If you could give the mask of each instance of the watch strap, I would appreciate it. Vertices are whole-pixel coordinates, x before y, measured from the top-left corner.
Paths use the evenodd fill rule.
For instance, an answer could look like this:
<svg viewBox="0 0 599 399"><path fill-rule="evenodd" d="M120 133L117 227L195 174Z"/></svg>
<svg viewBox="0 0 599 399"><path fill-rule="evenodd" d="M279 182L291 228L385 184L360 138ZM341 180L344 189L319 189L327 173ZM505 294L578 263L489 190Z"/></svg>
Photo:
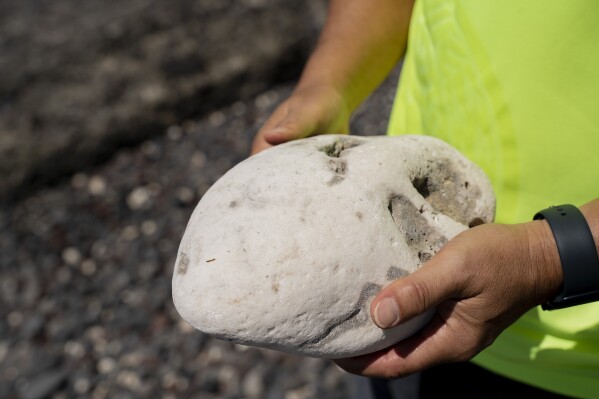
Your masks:
<svg viewBox="0 0 599 399"><path fill-rule="evenodd" d="M556 242L563 271L563 282L561 292L554 298L541 306L545 310L559 309L591 302L599 300L599 260L595 243L590 229L583 215L576 206L566 204L545 209L535 214L534 220L546 219L550 226Z"/></svg>

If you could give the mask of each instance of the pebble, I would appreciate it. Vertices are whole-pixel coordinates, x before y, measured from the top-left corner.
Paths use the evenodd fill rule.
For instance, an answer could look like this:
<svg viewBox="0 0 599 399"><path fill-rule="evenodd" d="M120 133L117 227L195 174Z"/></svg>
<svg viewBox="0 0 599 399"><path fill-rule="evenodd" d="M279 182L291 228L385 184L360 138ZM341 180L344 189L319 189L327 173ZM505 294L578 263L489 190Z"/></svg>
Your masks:
<svg viewBox="0 0 599 399"><path fill-rule="evenodd" d="M150 236L154 234L157 230L157 225L155 221L153 220L147 220L142 223L141 228L141 232L146 236Z"/></svg>
<svg viewBox="0 0 599 399"><path fill-rule="evenodd" d="M219 127L225 122L226 118L225 114L223 112L219 111L214 111L216 112L211 113L209 117L209 122L212 127Z"/></svg>
<svg viewBox="0 0 599 399"><path fill-rule="evenodd" d="M138 274L142 280L150 280L158 271L159 265L155 262L150 261L148 262L144 262L140 264L138 270Z"/></svg>
<svg viewBox="0 0 599 399"><path fill-rule="evenodd" d="M72 176L71 180L71 184L74 188L79 189L83 189L87 186L88 182L88 176L84 173L77 173Z"/></svg>
<svg viewBox="0 0 599 399"><path fill-rule="evenodd" d="M169 140L175 141L180 140L183 135L183 131L184 132L182 127L177 125L173 125L168 127L167 132L167 136Z"/></svg>
<svg viewBox="0 0 599 399"><path fill-rule="evenodd" d="M139 236L139 229L136 227L138 226L130 225L124 227L121 233L121 238L126 241L132 241L138 238Z"/></svg>
<svg viewBox="0 0 599 399"><path fill-rule="evenodd" d="M165 239L160 239L158 243L158 248L161 252L166 253L171 251L174 246L174 244L171 240Z"/></svg>
<svg viewBox="0 0 599 399"><path fill-rule="evenodd" d="M73 388L75 392L79 395L83 395L89 392L89 391L91 387L91 383L89 379L81 377L82 378L77 378L73 384Z"/></svg>
<svg viewBox="0 0 599 399"><path fill-rule="evenodd" d="M11 366L8 366L2 370L0 370L0 374L1 374L3 379L7 382L12 382L18 377L19 373L19 369L15 367Z"/></svg>
<svg viewBox="0 0 599 399"><path fill-rule="evenodd" d="M77 248L73 247L66 247L62 252L62 258L64 262L68 265L73 266L78 265L81 260L82 256L80 251Z"/></svg>
<svg viewBox="0 0 599 399"><path fill-rule="evenodd" d="M4 360L8 352L9 347L8 343L4 341L0 341L0 362L1 364Z"/></svg>
<svg viewBox="0 0 599 399"><path fill-rule="evenodd" d="M12 303L16 301L17 288L18 286L17 281L9 276L7 276L5 280L0 281L0 296L8 303Z"/></svg>
<svg viewBox="0 0 599 399"><path fill-rule="evenodd" d="M198 122L194 120L189 119L184 121L183 121L182 125L183 131L187 134L191 134L197 132L199 126Z"/></svg>
<svg viewBox="0 0 599 399"><path fill-rule="evenodd" d="M91 395L92 399L104 399L108 397L110 392L109 384L104 383L100 383L93 391Z"/></svg>
<svg viewBox="0 0 599 399"><path fill-rule="evenodd" d="M117 379L117 383L124 387L133 391L138 391L141 387L141 380L138 374L132 371L128 370L124 370L118 373Z"/></svg>
<svg viewBox="0 0 599 399"><path fill-rule="evenodd" d="M175 195L179 203L183 205L190 205L194 200L194 191L187 187L180 187L176 189Z"/></svg>
<svg viewBox="0 0 599 399"><path fill-rule="evenodd" d="M82 359L86 352L84 347L80 342L74 341L67 341L64 346L64 353L68 355L77 359Z"/></svg>
<svg viewBox="0 0 599 399"><path fill-rule="evenodd" d="M183 320L180 320L177 324L178 330L185 334L188 334L194 332L195 330L190 324Z"/></svg>
<svg viewBox="0 0 599 399"><path fill-rule="evenodd" d="M238 117L244 115L246 111L247 108L244 102L238 101L239 102L235 102L232 106L231 109L234 115Z"/></svg>
<svg viewBox="0 0 599 399"><path fill-rule="evenodd" d="M116 370L117 364L114 359L107 357L103 357L105 358L102 358L98 361L97 366L98 371L102 374L107 374L112 372Z"/></svg>
<svg viewBox="0 0 599 399"><path fill-rule="evenodd" d="M62 284L66 284L67 283L71 280L72 276L72 272L69 268L65 267L62 267L58 269L56 274L57 280L58 281Z"/></svg>
<svg viewBox="0 0 599 399"><path fill-rule="evenodd" d="M264 382L262 378L262 372L257 369L251 369L246 375L243 380L242 385L242 389L246 394L249 398L254 398L258 399L263 397L264 387Z"/></svg>
<svg viewBox="0 0 599 399"><path fill-rule="evenodd" d="M97 269L97 265L93 259L85 259L81 264L81 273L86 276L90 276L94 275Z"/></svg>
<svg viewBox="0 0 599 399"><path fill-rule="evenodd" d="M102 240L98 240L93 243L93 244L91 248L91 253L94 259L101 259L105 257L105 256L108 252L108 248L107 244L103 241Z"/></svg>
<svg viewBox="0 0 599 399"><path fill-rule="evenodd" d="M152 182L147 185L147 187L148 191L151 196L159 196L162 192L163 189L161 185L157 182Z"/></svg>
<svg viewBox="0 0 599 399"><path fill-rule="evenodd" d="M135 368L140 366L146 357L141 351L135 351L128 353L124 354L119 360L119 364L123 367Z"/></svg>
<svg viewBox="0 0 599 399"><path fill-rule="evenodd" d="M194 152L191 158L191 162L190 162L193 167L199 169L203 168L206 164L207 160L206 155L202 152L196 151L198 152Z"/></svg>
<svg viewBox="0 0 599 399"><path fill-rule="evenodd" d="M12 311L14 312L9 313L6 319L7 319L8 325L12 328L16 328L20 326L23 321L23 316L20 312L16 311Z"/></svg>
<svg viewBox="0 0 599 399"><path fill-rule="evenodd" d="M149 206L151 198L148 188L144 187L137 187L129 193L126 200L127 204L131 210L137 210L145 208Z"/></svg>
<svg viewBox="0 0 599 399"><path fill-rule="evenodd" d="M102 176L94 175L89 179L88 184L88 189L89 193L95 196L101 196L105 194L107 189L107 186L106 181Z"/></svg>
<svg viewBox="0 0 599 399"><path fill-rule="evenodd" d="M106 343L106 332L103 326L92 326L87 329L84 334L84 337L87 337L93 344L102 343Z"/></svg>
<svg viewBox="0 0 599 399"><path fill-rule="evenodd" d="M178 375L173 371L169 371L162 377L161 384L162 388L169 390L185 391L189 385L189 381L188 379Z"/></svg>
<svg viewBox="0 0 599 399"><path fill-rule="evenodd" d="M88 315L92 317L92 318L96 318L100 313L102 309L102 302L96 299L94 299L89 301L86 308Z"/></svg>
<svg viewBox="0 0 599 399"><path fill-rule="evenodd" d="M284 399L306 399L314 397L315 392L311 386L301 386L303 387L296 388L289 391L285 393Z"/></svg>
<svg viewBox="0 0 599 399"><path fill-rule="evenodd" d="M140 147L143 154L150 159L154 160L158 158L160 150L159 146L153 141L146 141L142 143L141 147Z"/></svg>
<svg viewBox="0 0 599 399"><path fill-rule="evenodd" d="M278 96L276 91L268 91L256 97L255 102L255 106L259 109L265 109L270 107L278 100Z"/></svg>

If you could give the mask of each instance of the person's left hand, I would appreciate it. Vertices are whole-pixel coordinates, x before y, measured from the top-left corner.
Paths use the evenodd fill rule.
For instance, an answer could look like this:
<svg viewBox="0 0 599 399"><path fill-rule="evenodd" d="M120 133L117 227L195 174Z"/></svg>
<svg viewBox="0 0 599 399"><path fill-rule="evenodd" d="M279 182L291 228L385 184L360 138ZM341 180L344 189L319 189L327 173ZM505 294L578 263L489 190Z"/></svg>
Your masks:
<svg viewBox="0 0 599 399"><path fill-rule="evenodd" d="M548 300L557 294L563 277L556 245L550 228L545 220L513 225L487 224L463 232L448 242L434 257L415 272L394 282L381 291L373 301L370 308L373 319L380 328L394 327L436 306L436 313L431 322L415 335L389 348L375 353L357 357L335 360L339 366L352 373L368 376L390 378L400 377L422 370L439 363L468 360L492 343L501 332L531 308Z"/></svg>

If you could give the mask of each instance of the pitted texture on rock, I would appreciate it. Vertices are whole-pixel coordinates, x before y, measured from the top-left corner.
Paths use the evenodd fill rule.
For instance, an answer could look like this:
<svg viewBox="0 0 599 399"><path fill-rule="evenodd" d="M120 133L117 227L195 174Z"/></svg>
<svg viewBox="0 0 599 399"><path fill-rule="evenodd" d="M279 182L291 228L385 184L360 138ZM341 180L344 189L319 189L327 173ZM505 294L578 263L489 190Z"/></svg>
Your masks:
<svg viewBox="0 0 599 399"><path fill-rule="evenodd" d="M431 316L430 312L393 329L383 331L372 323L369 311L371 300L383 286L414 271L437 252L448 240L469 226L492 221L494 213L494 195L488 180L481 170L444 142L424 136L381 137L367 138L328 135L291 142L260 153L234 167L207 192L192 216L182 241L173 278L173 293L175 304L182 317L197 328L211 335L241 343L312 356L335 358L360 355L384 348L412 334L424 325Z"/></svg>

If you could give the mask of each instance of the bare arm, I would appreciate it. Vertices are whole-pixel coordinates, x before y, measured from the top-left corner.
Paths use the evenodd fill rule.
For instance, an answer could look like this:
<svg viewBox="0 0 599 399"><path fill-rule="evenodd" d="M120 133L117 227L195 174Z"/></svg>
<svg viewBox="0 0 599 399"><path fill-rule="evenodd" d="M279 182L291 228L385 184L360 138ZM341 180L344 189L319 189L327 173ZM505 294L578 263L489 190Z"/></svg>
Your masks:
<svg viewBox="0 0 599 399"><path fill-rule="evenodd" d="M306 65L296 88L290 98L278 107L256 136L252 151L257 152L272 145L317 134L328 133L347 133L350 115L355 109L382 81L405 52L409 22L412 10L413 0L331 0L326 23L315 50Z"/></svg>

